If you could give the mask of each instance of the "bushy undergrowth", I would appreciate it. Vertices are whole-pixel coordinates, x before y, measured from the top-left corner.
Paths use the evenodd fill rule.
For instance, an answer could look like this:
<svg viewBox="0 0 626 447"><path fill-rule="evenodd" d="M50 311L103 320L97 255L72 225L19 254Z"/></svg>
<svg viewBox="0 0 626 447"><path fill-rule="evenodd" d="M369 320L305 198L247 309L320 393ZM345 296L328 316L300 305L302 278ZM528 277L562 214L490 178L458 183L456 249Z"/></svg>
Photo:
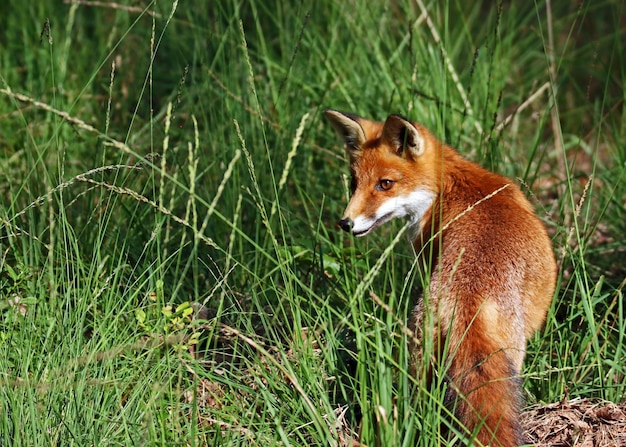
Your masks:
<svg viewBox="0 0 626 447"><path fill-rule="evenodd" d="M336 137L319 112L329 107L380 120L395 112L420 122L471 159L520 181L550 232L559 264L558 292L543 331L530 343L523 380L528 402L552 402L572 395L621 400L626 388L624 288L626 121L624 113L624 6L620 1L468 3L458 2L250 2L13 2L0 16L0 445L350 445L357 438L366 445L438 445L442 427L451 422L439 383L427 388L410 378L405 321L423 282L398 221L364 240L353 240L335 228L347 198L347 164Z"/></svg>

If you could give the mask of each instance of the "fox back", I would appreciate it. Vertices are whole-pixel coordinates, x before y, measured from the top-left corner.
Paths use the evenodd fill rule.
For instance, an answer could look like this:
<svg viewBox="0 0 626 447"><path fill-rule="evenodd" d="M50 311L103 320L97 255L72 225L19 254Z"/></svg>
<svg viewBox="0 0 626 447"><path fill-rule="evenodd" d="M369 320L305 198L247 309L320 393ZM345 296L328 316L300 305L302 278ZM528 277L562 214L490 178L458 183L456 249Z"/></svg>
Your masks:
<svg viewBox="0 0 626 447"><path fill-rule="evenodd" d="M446 366L443 371L448 382L446 401L477 445L509 447L523 444L519 418L521 399L519 380L528 338L542 326L555 289L556 263L547 232L523 193L510 179L491 172L463 158L454 150L438 140L424 127L397 115L390 115L384 123L371 121L351 114L328 110L324 113L344 141L352 175L351 198L339 226L357 237L366 235L392 218L409 218L415 250L430 259L430 287L417 302L410 323L419 341L423 335L425 313L434 316L434 333L427 336L436 343L434 353L445 353L445 358L433 363ZM419 344L411 347L414 372L423 360Z"/></svg>

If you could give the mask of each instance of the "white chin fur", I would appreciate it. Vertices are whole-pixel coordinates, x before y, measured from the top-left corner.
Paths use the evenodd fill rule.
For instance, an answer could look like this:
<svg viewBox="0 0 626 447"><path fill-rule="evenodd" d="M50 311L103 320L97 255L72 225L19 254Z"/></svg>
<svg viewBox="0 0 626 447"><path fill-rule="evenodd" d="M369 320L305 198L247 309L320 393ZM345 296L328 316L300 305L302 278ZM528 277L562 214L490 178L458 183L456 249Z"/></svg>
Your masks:
<svg viewBox="0 0 626 447"><path fill-rule="evenodd" d="M361 237L367 235L379 226L394 218L408 217L413 227L419 226L424 215L432 205L435 197L434 193L425 189L418 189L407 195L394 197L383 203L376 211L373 217L367 217L363 215L356 216L353 220L353 224L352 233L357 237ZM413 228L414 231L420 228Z"/></svg>

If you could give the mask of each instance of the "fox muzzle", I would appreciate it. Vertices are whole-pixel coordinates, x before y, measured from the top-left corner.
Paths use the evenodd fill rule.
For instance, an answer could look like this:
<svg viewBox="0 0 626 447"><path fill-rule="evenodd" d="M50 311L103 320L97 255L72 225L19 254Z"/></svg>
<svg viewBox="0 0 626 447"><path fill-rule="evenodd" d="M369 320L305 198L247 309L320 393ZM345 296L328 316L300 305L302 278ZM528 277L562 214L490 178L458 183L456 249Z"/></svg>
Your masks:
<svg viewBox="0 0 626 447"><path fill-rule="evenodd" d="M339 221L339 225L341 229L347 232L351 233L354 225L354 222L349 218L344 218Z"/></svg>

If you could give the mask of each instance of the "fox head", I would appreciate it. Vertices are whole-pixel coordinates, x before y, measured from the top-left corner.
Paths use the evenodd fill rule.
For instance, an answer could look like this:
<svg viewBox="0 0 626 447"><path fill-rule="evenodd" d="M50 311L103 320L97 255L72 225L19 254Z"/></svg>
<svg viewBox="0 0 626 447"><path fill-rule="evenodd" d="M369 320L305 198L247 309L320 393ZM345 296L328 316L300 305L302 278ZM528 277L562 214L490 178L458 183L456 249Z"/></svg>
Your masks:
<svg viewBox="0 0 626 447"><path fill-rule="evenodd" d="M342 229L358 237L364 236L391 219L406 217L410 219L412 226L419 228L423 217L430 208L437 193L436 140L424 127L412 123L398 115L390 115L384 123L371 121L354 115L327 109L324 113L344 141L346 153L349 157L352 178L351 185L351 198L339 224Z"/></svg>

